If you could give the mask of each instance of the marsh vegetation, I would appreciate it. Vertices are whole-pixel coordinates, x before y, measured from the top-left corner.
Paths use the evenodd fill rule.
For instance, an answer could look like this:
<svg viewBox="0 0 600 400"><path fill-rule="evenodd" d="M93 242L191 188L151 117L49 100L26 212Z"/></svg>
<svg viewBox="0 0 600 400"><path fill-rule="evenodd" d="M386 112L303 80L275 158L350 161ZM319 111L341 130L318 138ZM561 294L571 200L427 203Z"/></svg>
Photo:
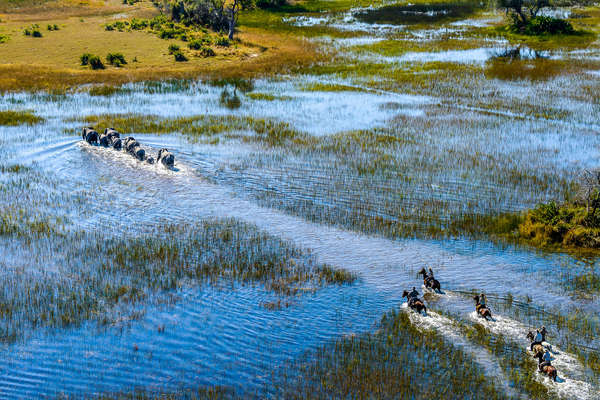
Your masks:
<svg viewBox="0 0 600 400"><path fill-rule="evenodd" d="M598 190L578 179L582 171L596 170L599 145L598 6L538 11L518 30L502 10L472 2L373 3L344 1L262 2L241 11L229 40L230 23L200 20L202 7L193 15L172 3L161 13L151 2L92 1L89 5L53 0L53 13L43 12L46 3L24 0L2 5L1 50L14 55L10 64L0 66L0 267L0 323L2 340L0 386L11 398L95 394L105 398L372 397L518 398L598 399L600 279L597 254L581 247L597 248ZM143 164L114 150L80 143L80 130L85 124L138 137L153 151L167 147L178 159L172 170ZM538 376L523 333L544 323L550 333L561 382L550 382ZM418 285L416 270L433 266L446 292L424 297L431 314L420 317L401 306L400 290ZM496 321L473 319L472 294L487 293ZM73 51L67 56L57 42ZM30 37L35 27L43 37Z"/></svg>

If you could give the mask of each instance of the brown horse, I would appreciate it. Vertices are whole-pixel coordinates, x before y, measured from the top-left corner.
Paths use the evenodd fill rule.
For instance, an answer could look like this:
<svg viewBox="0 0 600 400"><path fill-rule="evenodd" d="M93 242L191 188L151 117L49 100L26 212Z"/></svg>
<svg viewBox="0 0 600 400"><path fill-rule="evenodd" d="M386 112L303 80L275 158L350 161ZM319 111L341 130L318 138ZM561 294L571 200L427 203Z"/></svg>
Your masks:
<svg viewBox="0 0 600 400"><path fill-rule="evenodd" d="M434 278L428 275L426 270L423 267L418 273L418 275L422 275L423 277L423 282L425 287L441 293L441 289L440 282Z"/></svg>
<svg viewBox="0 0 600 400"><path fill-rule="evenodd" d="M541 372L543 372L555 382L557 381L557 370L554 366L550 365L543 366ZM538 364L541 363L542 359L542 355L540 354L541 355L537 356L538 360Z"/></svg>
<svg viewBox="0 0 600 400"><path fill-rule="evenodd" d="M475 300L476 306L476 311L478 316L487 320L488 318L492 320L492 316L491 312L487 306L481 306L479 303L479 295L477 295L472 298Z"/></svg>
<svg viewBox="0 0 600 400"><path fill-rule="evenodd" d="M545 351L544 347L540 344L535 344L533 347L533 357L536 358L543 355ZM532 331L529 331L526 337L527 337L532 343L534 339L534 335Z"/></svg>
<svg viewBox="0 0 600 400"><path fill-rule="evenodd" d="M408 301L408 306L412 309L420 313L423 311L426 315L427 309L423 301L422 300L415 297L408 297L408 291L404 290L402 297L407 297Z"/></svg>

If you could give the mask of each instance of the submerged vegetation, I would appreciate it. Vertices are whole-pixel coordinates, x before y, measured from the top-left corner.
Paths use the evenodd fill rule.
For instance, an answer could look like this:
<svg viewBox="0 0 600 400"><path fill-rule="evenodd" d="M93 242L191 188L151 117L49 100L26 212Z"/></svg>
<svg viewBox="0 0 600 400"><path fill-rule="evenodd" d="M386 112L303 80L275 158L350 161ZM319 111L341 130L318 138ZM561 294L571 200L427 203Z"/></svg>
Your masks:
<svg viewBox="0 0 600 400"><path fill-rule="evenodd" d="M146 235L116 238L109 238L99 233L68 233L56 234L48 223L23 221L16 223L4 211L0 221L0 236L20 237L21 233L46 238L64 255L59 271L38 270L35 265L16 268L20 272L13 279L0 281L4 286L0 288L0 340L9 341L22 337L26 329L38 327L64 327L90 319L105 323L112 322L111 314L124 305L151 299L151 294L156 291L177 295L175 291L187 282L196 284L217 282L224 279L241 283L258 282L279 295L292 296L307 288L317 288L324 284L347 284L355 281L355 275L326 266L317 266L310 257L280 240L260 232L254 227L231 220L202 221L192 226L161 224ZM23 246L24 251L35 244ZM82 248L78 243L87 243Z"/></svg>
<svg viewBox="0 0 600 400"><path fill-rule="evenodd" d="M336 398L398 398L429 399L433 398L456 399L504 399L508 397L495 384L495 380L485 377L472 358L462 350L449 343L437 331L415 328L406 312L392 311L383 316L377 333L345 336L306 355L304 359L297 362L300 372L298 377L287 377L280 389L280 397L299 399Z"/></svg>
<svg viewBox="0 0 600 400"><path fill-rule="evenodd" d="M12 111L0 111L0 126L7 126L30 125L34 125L43 122L45 119L36 115L31 111Z"/></svg>

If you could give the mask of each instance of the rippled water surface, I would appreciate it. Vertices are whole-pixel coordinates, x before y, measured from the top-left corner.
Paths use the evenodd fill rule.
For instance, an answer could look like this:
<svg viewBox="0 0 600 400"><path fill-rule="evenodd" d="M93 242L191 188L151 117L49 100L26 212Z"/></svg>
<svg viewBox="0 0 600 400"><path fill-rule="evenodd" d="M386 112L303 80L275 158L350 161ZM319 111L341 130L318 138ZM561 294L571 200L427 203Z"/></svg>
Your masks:
<svg viewBox="0 0 600 400"><path fill-rule="evenodd" d="M322 216L361 209L369 216L402 222L398 206L410 216L417 209L436 209L444 221L455 218L462 212L514 211L529 207L564 188L576 170L595 165L599 155L598 106L579 96L579 89L592 84L596 70L583 77L561 77L545 82L469 82L470 88L451 97L444 88L415 93L402 87L379 89L367 87L361 79L307 76L255 81L254 91L273 95L272 100L254 99L240 92L241 108L230 109L219 103L222 89L198 82L176 90L153 91L143 84L126 85L114 96L96 97L81 92L62 96L7 94L0 99L0 109L30 109L47 120L35 126L0 127L0 157L3 164L20 163L49 179L35 187L30 198L19 199L24 208L36 195L43 212L62 217L71 231L102 232L107 238L142 231L162 221L187 224L214 217L226 217L248 222L313 254L317 261L355 272L360 279L352 285L328 286L284 299L287 305L273 310L267 305L282 299L260 284L188 284L171 291L172 301L137 305L141 317L103 326L89 321L75 328L34 330L23 339L1 345L0 392L5 398L32 398L59 394L89 394L128 391L137 386L146 390L173 390L214 384L229 387L246 396L269 394L269 380L300 355L338 337L374 330L381 315L402 302L401 290L420 285L415 273L424 266L433 267L446 292L430 301L438 308L473 320L470 290L485 291L494 299L510 295L538 306L566 313L582 305L588 310L600 309L598 295L582 297L565 288L563 272L597 268L597 262L463 238L448 240L403 239L365 233ZM327 151L327 146L305 149L269 147L257 140L251 128L227 132L214 142L204 137L191 139L180 133L133 133L149 153L167 146L177 157L174 170L138 162L124 152L92 146L80 140L81 117L101 114L133 114L171 118L205 115L264 118L286 123L303 134L324 140L363 130L389 129L403 139L402 146L390 149L380 158L404 169L392 177L355 171L368 156L347 152L352 168ZM299 16L285 21L300 26L325 25L361 33L357 38L329 39L340 49L380 43L386 36L404 31L402 25L368 24L355 20L352 12L341 15ZM33 255L21 239L3 239L0 265L7 280L15 270L58 271L61 260L50 239L35 242ZM554 391L568 398L600 399L600 387L573 354L556 347L555 361L563 381L558 385L539 378ZM496 357L469 341L441 311L425 317L410 314L414 324L441 332L449 341L471 353L487 374L506 382ZM486 63L498 48L486 47L438 52L408 52L396 58L367 57L390 64L431 62ZM523 318L500 314L485 326L525 346L524 333L533 327ZM445 31L487 25L490 20L456 20ZM536 107L515 110L519 104L551 108L552 116L542 115ZM433 38L440 32L410 31L411 36ZM559 101L550 95L560 90L563 95ZM504 383L503 388L511 395L515 389Z"/></svg>

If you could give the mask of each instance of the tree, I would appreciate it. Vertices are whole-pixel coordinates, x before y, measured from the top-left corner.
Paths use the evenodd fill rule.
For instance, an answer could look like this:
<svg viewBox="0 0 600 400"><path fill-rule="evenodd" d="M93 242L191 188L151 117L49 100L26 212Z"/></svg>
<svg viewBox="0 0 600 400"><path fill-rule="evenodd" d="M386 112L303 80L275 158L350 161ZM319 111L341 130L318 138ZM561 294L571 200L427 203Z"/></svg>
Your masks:
<svg viewBox="0 0 600 400"><path fill-rule="evenodd" d="M512 17L515 25L520 27L522 26L526 26L531 18L535 18L542 8L551 6L550 0L500 0L500 4Z"/></svg>
<svg viewBox="0 0 600 400"><path fill-rule="evenodd" d="M590 213L590 206L594 207L591 215L595 215L596 210L600 205L600 169L586 169L581 174L579 179L580 183L579 191L577 197L586 204L586 212Z"/></svg>
<svg viewBox="0 0 600 400"><path fill-rule="evenodd" d="M198 24L209 27L217 31L227 31L229 39L233 40L239 14L242 9L250 9L254 7L254 0L172 0L167 4L166 9L171 13L171 17L174 21Z"/></svg>

